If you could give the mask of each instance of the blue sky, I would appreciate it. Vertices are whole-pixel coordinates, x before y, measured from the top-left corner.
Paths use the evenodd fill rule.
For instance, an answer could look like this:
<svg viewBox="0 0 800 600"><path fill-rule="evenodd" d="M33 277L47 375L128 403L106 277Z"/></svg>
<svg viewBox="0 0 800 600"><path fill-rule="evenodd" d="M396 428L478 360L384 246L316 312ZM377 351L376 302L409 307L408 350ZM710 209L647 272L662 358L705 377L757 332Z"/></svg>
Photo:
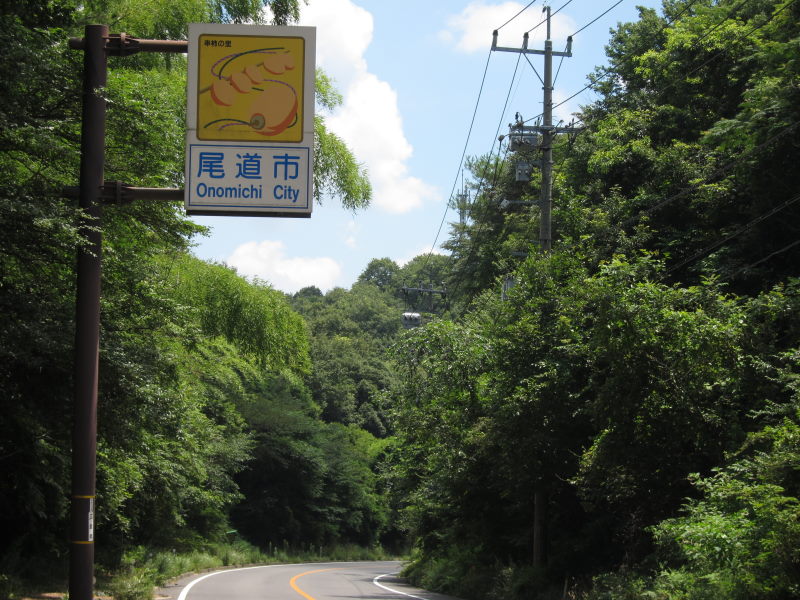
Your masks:
<svg viewBox="0 0 800 600"><path fill-rule="evenodd" d="M312 284L325 291L337 286L349 288L372 258L388 257L401 264L433 249L440 223L444 223L436 245L445 240L457 213L445 210L454 185L461 186L459 163L465 148L469 157L497 150L496 133L504 134L517 111L527 120L542 110L542 85L532 67L518 53L490 52L492 33L529 3L482 0L311 0L303 10L300 24L317 27L317 65L333 78L345 101L333 114L325 114L329 128L345 140L369 172L374 194L371 207L356 213L342 209L337 198L326 198L309 219L238 217L194 217L196 221L211 228L211 235L201 239L194 251L196 256L229 264L246 277L258 277L289 293ZM573 57L564 59L555 81L554 101L558 103L582 89L594 67L606 63L604 49L611 27L637 18L636 6L661 7L658 0L602 0L557 0L550 3L553 12L566 4L553 18L551 34L554 50L564 50L565 40L611 7L609 12L573 37ZM538 0L499 31L499 46L521 47L523 33L543 21L542 0ZM555 110L555 120L569 121L573 113L596 97L590 89ZM529 48L544 47L545 29L543 25L530 32ZM540 76L543 71L543 58L537 55L528 57ZM478 107L471 135L467 138L476 103ZM479 101L478 96L485 68L487 73ZM554 73L560 63L554 59Z"/></svg>

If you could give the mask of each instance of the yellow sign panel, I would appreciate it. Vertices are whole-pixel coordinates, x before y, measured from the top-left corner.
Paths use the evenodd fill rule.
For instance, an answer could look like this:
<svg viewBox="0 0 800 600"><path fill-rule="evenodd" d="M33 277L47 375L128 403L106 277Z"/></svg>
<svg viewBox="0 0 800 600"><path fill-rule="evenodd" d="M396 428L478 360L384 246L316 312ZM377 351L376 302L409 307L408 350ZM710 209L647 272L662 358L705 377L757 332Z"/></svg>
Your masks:
<svg viewBox="0 0 800 600"><path fill-rule="evenodd" d="M301 37L265 37L261 36L201 34L198 41L197 80L197 124L196 135L199 140L280 142L303 142L305 40Z"/></svg>

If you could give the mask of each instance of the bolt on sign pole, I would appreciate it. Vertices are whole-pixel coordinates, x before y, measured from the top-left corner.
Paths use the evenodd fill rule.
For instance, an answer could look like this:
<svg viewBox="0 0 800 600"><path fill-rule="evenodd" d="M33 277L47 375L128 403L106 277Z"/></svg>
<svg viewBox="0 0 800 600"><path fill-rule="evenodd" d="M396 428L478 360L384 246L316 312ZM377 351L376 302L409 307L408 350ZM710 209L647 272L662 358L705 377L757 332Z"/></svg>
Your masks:
<svg viewBox="0 0 800 600"><path fill-rule="evenodd" d="M69 596L71 600L91 600L93 596L94 562L94 523L97 411L99 356L101 247L101 198L104 175L104 144L106 117L106 103L102 95L107 79L107 64L106 41L108 37L108 27L104 25L88 25L85 29L83 101L79 204L83 212L81 232L88 242L78 249L77 272L73 447L72 458L72 487L70 533L70 565Z"/></svg>

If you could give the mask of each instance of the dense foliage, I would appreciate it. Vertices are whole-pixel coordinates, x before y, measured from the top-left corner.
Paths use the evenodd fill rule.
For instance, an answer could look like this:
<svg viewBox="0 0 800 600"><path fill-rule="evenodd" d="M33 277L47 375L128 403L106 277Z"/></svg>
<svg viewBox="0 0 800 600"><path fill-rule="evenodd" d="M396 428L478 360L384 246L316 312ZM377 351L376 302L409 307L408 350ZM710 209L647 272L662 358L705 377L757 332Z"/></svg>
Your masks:
<svg viewBox="0 0 800 600"><path fill-rule="evenodd" d="M380 452L380 442L360 429L324 422L309 390L310 363L308 328L283 295L264 283L249 283L224 266L204 263L190 256L192 237L203 232L170 203L139 202L104 207L96 526L99 564L113 569L135 547L182 549L222 539L236 526L241 536L265 547L267 543L288 548L311 544L372 543L383 529L385 514L372 467ZM299 2L238 0L136 3L58 1L3 4L0 20L4 60L0 69L0 224L4 229L0 258L0 399L0 462L4 480L0 495L0 595L7 596L15 578L63 575L66 555L70 472L76 249L83 242L78 232L79 212L73 199L62 198L62 188L76 184L80 154L82 55L66 47L69 36L82 36L84 23L103 22L136 37L180 39L189 21L262 21L266 3L276 24L295 21ZM180 187L183 175L185 61L152 54L110 60L105 178L142 186ZM326 130L324 117L316 118L318 162L314 175L318 194L338 197L344 206L354 209L368 205L371 191L366 174L340 139ZM323 73L318 73L320 107L333 109L341 100Z"/></svg>
<svg viewBox="0 0 800 600"><path fill-rule="evenodd" d="M665 0L662 15L642 8L638 22L618 25L607 48L610 63L589 78L601 98L581 111L582 133L562 137L555 149L554 250L546 256L537 250L539 181L515 182L514 162L531 158L522 152L473 159L469 221L456 225L446 245L452 252L452 300L462 316L417 330L394 349L402 378L394 421L397 433L392 449L393 505L417 543L410 573L421 582L466 598L586 597L591 598L790 598L800 593L797 545L798 495L796 431L800 418L797 390L800 362L798 196L796 127L798 123L800 8L792 1L724 2Z"/></svg>

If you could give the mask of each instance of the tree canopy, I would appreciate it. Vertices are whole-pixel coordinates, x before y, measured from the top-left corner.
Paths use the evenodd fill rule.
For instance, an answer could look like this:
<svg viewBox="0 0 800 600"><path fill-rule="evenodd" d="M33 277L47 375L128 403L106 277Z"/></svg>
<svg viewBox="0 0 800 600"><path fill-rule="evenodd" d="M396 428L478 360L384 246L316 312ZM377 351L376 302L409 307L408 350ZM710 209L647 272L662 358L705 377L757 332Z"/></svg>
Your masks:
<svg viewBox="0 0 800 600"><path fill-rule="evenodd" d="M799 488L782 466L769 474L758 465L796 461L786 437L798 421L796 394L798 332L796 316L798 251L796 162L798 6L790 1L747 2L666 0L662 12L642 8L637 21L616 26L607 48L609 63L589 76L599 99L581 109L579 134L559 137L554 148L553 251L545 255L537 248L540 176L518 183L512 167L529 149L472 159L468 220L454 225L445 246L452 252L450 296L460 318L418 329L395 348L402 378L395 412L396 440L392 447L393 507L418 543L410 573L423 584L464 597L531 598L566 593L588 598L791 597L798 585L793 545Z"/></svg>

